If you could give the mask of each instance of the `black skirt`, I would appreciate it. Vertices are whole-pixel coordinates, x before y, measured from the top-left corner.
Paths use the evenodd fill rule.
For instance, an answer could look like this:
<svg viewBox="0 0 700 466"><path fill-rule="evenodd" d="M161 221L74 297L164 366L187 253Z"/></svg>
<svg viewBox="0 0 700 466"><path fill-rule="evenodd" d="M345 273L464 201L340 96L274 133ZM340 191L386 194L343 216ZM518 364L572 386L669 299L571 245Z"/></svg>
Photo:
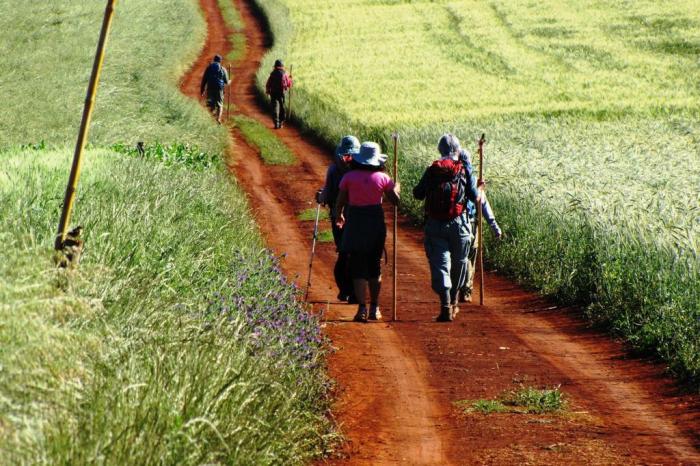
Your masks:
<svg viewBox="0 0 700 466"><path fill-rule="evenodd" d="M378 251L383 251L386 237L386 227L384 219L384 213L381 205L372 205L370 206L349 206L345 208L346 220L343 232L340 250L345 253L375 253Z"/></svg>

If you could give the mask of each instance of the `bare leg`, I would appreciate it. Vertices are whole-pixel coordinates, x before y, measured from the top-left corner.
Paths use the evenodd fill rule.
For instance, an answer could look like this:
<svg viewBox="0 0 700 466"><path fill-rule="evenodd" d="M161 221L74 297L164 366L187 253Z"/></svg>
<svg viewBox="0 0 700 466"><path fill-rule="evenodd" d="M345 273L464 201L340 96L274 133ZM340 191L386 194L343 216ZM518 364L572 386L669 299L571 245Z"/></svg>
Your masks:
<svg viewBox="0 0 700 466"><path fill-rule="evenodd" d="M353 283L355 294L358 304L362 305L366 305L367 297L367 291L368 281L364 279L353 279Z"/></svg>
<svg viewBox="0 0 700 466"><path fill-rule="evenodd" d="M370 299L371 304L378 304L378 298L380 293L381 285L381 276L377 278L369 280L368 285L369 285Z"/></svg>

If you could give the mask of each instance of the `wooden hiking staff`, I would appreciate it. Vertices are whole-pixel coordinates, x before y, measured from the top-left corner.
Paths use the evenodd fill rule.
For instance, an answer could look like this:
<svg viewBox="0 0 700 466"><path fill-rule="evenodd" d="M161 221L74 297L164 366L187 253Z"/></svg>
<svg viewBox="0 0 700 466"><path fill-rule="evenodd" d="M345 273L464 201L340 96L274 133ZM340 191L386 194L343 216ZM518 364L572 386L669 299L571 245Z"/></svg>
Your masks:
<svg viewBox="0 0 700 466"><path fill-rule="evenodd" d="M397 251L398 241L397 234L398 230L397 226L398 220L398 205L394 205L393 212L393 287L392 310L392 320L397 321ZM393 143L394 165L393 169L394 171L394 182L398 184L398 140L399 136L397 131L392 134Z"/></svg>
<svg viewBox="0 0 700 466"><path fill-rule="evenodd" d="M231 91L231 66L229 63L228 68L228 77L229 79L227 97L227 106L226 119L229 120L230 118L230 111Z"/></svg>
<svg viewBox="0 0 700 466"><path fill-rule="evenodd" d="M292 102L293 84L294 86L293 79L293 65L290 65L290 80L292 81L292 85L289 89L289 98L288 113L287 118L290 122L291 121L292 113Z"/></svg>
<svg viewBox="0 0 700 466"><path fill-rule="evenodd" d="M483 255L483 230L482 226L483 220L483 215L482 211L483 207L483 195L485 191L483 187L484 180L483 175L484 162L483 153L483 146L485 143L485 134L482 133L481 137L478 142L479 166L479 173L478 184L480 192L479 201L477 208L478 223L477 224L477 234L478 248L477 252L480 275L479 283L480 291L480 306L483 306L484 302L484 278Z"/></svg>
<svg viewBox="0 0 700 466"><path fill-rule="evenodd" d="M66 238L67 228L69 223L81 170L82 156L89 130L96 92L100 77L108 35L110 30L115 6L118 0L107 0L103 21L88 87L71 169L65 195L57 234L55 240L55 250L62 250Z"/></svg>

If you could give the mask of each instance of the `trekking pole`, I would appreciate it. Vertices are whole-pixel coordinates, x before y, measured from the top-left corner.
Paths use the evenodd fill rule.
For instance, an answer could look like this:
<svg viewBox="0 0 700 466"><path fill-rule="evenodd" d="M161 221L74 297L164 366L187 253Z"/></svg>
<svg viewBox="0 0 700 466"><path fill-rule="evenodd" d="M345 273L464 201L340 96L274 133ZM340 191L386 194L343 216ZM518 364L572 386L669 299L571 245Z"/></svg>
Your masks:
<svg viewBox="0 0 700 466"><path fill-rule="evenodd" d="M58 230L55 240L55 250L61 250L66 237L66 232L70 219L81 169L82 155L87 138L95 99L96 92L100 77L106 45L117 0L107 0L103 21L88 87L80 126L68 183L66 189Z"/></svg>
<svg viewBox="0 0 700 466"><path fill-rule="evenodd" d="M313 235L312 247L311 252L307 282L304 301L307 302L308 300L309 291L311 286L311 282L312 266L315 253L315 245L317 240L318 234L318 228L321 204L317 202L317 205Z"/></svg>
<svg viewBox="0 0 700 466"><path fill-rule="evenodd" d="M392 317L393 321L397 321L397 248L398 242L397 237L398 227L397 229L398 217L398 205L394 205L393 214L393 289L392 312ZM394 155L394 182L398 184L398 140L399 136L397 131L392 134Z"/></svg>
<svg viewBox="0 0 700 466"><path fill-rule="evenodd" d="M480 190L479 203L477 207L478 222L477 229L478 250L477 251L480 274L480 305L483 306L484 302L484 289L483 244L483 230L482 226L483 220L483 215L482 211L483 207L483 196L485 191L482 186ZM482 185L483 181L483 170L484 166L483 151L483 146L485 142L485 134L482 134L478 142L479 164L479 178L478 185Z"/></svg>
<svg viewBox="0 0 700 466"><path fill-rule="evenodd" d="M294 83L293 82L293 65L290 65L290 80L292 81L292 85L289 89L289 98L288 113L287 117L290 122L291 122L292 114L292 96Z"/></svg>
<svg viewBox="0 0 700 466"><path fill-rule="evenodd" d="M229 78L227 98L227 115L226 117L228 121L230 118L230 111L231 91L231 66L229 63L228 68L228 76Z"/></svg>

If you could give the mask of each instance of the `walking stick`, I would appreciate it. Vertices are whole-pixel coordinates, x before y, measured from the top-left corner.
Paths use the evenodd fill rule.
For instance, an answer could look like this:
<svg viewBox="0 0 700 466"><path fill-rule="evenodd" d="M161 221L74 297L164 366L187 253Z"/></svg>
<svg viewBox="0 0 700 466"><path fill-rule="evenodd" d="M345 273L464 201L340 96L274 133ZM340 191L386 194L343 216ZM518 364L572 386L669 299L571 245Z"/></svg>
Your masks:
<svg viewBox="0 0 700 466"><path fill-rule="evenodd" d="M485 134L482 134L478 142L479 166L479 176L478 185L481 185L479 203L477 207L478 222L477 231L478 249L477 251L480 274L480 305L483 306L484 302L484 278L483 255L483 227L482 229L483 215L482 211L483 207L483 195L484 191L483 186L483 170L484 166L483 151L483 146L485 142Z"/></svg>
<svg viewBox="0 0 700 466"><path fill-rule="evenodd" d="M229 78L227 98L227 115L226 117L228 121L230 118L230 114L231 86L231 66L229 63L228 68L228 76Z"/></svg>
<svg viewBox="0 0 700 466"><path fill-rule="evenodd" d="M292 113L292 102L293 84L294 86L293 79L293 65L290 65L290 80L292 81L292 85L289 89L289 98L288 113L287 118L290 122L291 121Z"/></svg>
<svg viewBox="0 0 700 466"><path fill-rule="evenodd" d="M398 209L398 205L394 205L393 214L393 289L392 312L392 317L393 321L397 321L397 246L398 242L397 237ZM394 182L398 184L398 140L399 136L397 131L392 134L394 154Z"/></svg>
<svg viewBox="0 0 700 466"><path fill-rule="evenodd" d="M312 266L315 253L315 245L317 240L318 234L318 229L319 219L321 204L317 202L317 205L313 235L312 247L311 252L307 282L304 301L307 302L308 300L309 291L311 286L311 282Z"/></svg>
<svg viewBox="0 0 700 466"><path fill-rule="evenodd" d="M74 155L68 182L65 193L62 211L54 246L56 250L61 250L65 240L74 202L81 169L83 150L87 140L96 93L100 78L106 45L109 34L117 0L107 0L104 16L86 96L78 135L75 147Z"/></svg>

